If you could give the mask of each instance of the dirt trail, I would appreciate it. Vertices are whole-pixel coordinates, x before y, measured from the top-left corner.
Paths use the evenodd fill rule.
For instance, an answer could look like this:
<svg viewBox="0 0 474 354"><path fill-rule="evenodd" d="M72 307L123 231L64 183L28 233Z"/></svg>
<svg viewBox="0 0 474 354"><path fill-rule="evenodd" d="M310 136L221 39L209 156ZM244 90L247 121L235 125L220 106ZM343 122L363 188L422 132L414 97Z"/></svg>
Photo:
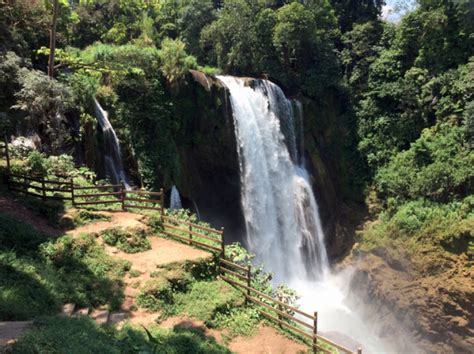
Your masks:
<svg viewBox="0 0 474 354"><path fill-rule="evenodd" d="M61 232L49 226L46 220L36 215L33 211L29 209L18 201L13 197L9 197L4 195L0 195L0 213L5 214L14 218L25 222L29 224L33 227L39 232L54 236L61 234Z"/></svg>

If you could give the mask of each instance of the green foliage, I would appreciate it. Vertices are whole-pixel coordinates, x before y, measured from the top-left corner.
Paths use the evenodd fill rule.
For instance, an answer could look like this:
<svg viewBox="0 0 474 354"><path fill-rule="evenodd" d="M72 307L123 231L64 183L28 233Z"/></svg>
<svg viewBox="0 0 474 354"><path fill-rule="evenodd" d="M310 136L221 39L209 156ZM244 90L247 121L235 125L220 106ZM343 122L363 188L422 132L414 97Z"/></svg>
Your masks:
<svg viewBox="0 0 474 354"><path fill-rule="evenodd" d="M71 106L72 98L69 88L39 71L22 68L19 73L18 80L22 88L15 95L17 102L13 107L24 112L28 115L30 128L34 131L38 132L42 136L46 146L51 148L51 152L56 152L65 142L68 138L64 114Z"/></svg>
<svg viewBox="0 0 474 354"><path fill-rule="evenodd" d="M18 341L12 348L11 353L36 353L41 352L60 353L89 353L93 352L110 353L121 353L119 340L113 336L116 334L114 330L96 325L92 319L82 316L75 318L70 318L61 316L41 318L35 321L34 328Z"/></svg>
<svg viewBox="0 0 474 354"><path fill-rule="evenodd" d="M173 40L165 37L161 44L161 48L159 52L160 62L161 60L160 69L166 79L172 84L174 84L184 78L189 69L197 69L197 62L194 57L186 54L185 45L181 40Z"/></svg>
<svg viewBox="0 0 474 354"><path fill-rule="evenodd" d="M119 249L127 253L136 253L145 251L151 249L151 244L148 238L148 232L143 229L126 229L118 227L107 229L101 233L102 238L108 245L115 246Z"/></svg>
<svg viewBox="0 0 474 354"><path fill-rule="evenodd" d="M474 236L472 232L474 225L474 209L472 197L467 197L463 201L446 204L431 202L420 199L412 201L393 207L387 212L381 214L378 221L372 225L361 234L364 243L362 248L369 249L381 246L386 247L396 245L409 252L416 252L424 248L435 247L439 249L458 254L463 253L473 256L471 245L474 241Z"/></svg>
<svg viewBox="0 0 474 354"><path fill-rule="evenodd" d="M174 294L174 301L172 305L168 306L167 313L177 315L182 314L208 322L212 321L218 313L223 313L228 312L232 308L239 306L243 303L243 298L240 292L221 280L216 280L212 281L201 281L192 283L191 287L188 292Z"/></svg>
<svg viewBox="0 0 474 354"><path fill-rule="evenodd" d="M467 142L465 128L448 123L441 123L429 129L424 130L420 138L413 143L409 149L396 155L388 164L379 170L375 178L375 183L379 196L384 199L389 198L397 198L397 200L409 200L423 197L436 201L447 202L451 200L464 197L472 193L474 186L474 173L472 167L474 163L474 153L471 145Z"/></svg>
<svg viewBox="0 0 474 354"><path fill-rule="evenodd" d="M37 231L27 224L21 224L18 220L3 214L0 214L0 250L5 251L14 251L15 253L22 254L33 252L37 250L38 246L50 238L46 235Z"/></svg>
<svg viewBox="0 0 474 354"><path fill-rule="evenodd" d="M72 211L73 223L74 227L86 225L90 223L94 223L100 221L111 221L112 219L110 216L85 210L77 210L73 212Z"/></svg>
<svg viewBox="0 0 474 354"><path fill-rule="evenodd" d="M57 353L113 353L130 353L134 352L149 353L169 353L178 354L182 353L211 354L231 353L212 338L206 337L200 329L190 329L177 327L171 330L166 330L153 326L143 329L139 329L128 326L119 331L111 327L97 325L93 320L87 317L71 318L70 317L44 317L35 321L34 328L24 336L11 347L11 353L36 353L40 352Z"/></svg>
<svg viewBox="0 0 474 354"><path fill-rule="evenodd" d="M53 240L49 237L38 232L29 225L4 215L0 215L0 319L5 320L25 320L34 318L38 316L58 313L63 303L72 302L80 306L97 306L109 304L113 309L119 307L123 297L121 279L129 266L124 262L111 259L95 241L92 236L82 236L74 238L68 236Z"/></svg>
<svg viewBox="0 0 474 354"><path fill-rule="evenodd" d="M215 327L222 328L228 330L231 337L242 336L250 336L254 335L257 327L260 322L260 317L258 311L254 308L249 307L245 308L232 308L229 312L225 313L217 313L212 323Z"/></svg>

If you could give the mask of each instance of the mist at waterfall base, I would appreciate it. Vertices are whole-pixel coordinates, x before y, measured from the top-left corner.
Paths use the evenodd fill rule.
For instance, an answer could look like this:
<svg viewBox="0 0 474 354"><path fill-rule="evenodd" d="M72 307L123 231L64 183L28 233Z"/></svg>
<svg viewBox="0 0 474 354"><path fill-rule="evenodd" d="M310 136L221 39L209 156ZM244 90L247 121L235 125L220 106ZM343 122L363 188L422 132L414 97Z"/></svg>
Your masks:
<svg viewBox="0 0 474 354"><path fill-rule="evenodd" d="M106 174L114 184L124 183L128 190L129 186L126 175L124 171L119 141L115 132L108 118L108 113L102 107L96 99L94 102L95 114L104 137L104 155Z"/></svg>
<svg viewBox="0 0 474 354"><path fill-rule="evenodd" d="M287 99L278 86L266 80L253 80L250 84L243 79L227 76L217 76L229 90L235 123L241 176L241 201L247 228L247 244L251 252L256 254L256 263L262 263L273 272L275 283L285 282L301 296L299 303L302 309L307 312L318 311L318 326L320 333L334 339L354 350L360 345L366 353L394 352L392 345L377 336L377 321L373 317L368 322L361 300L356 307L348 305L356 298L350 288L350 268L336 274L330 270L324 242L324 235L317 204L311 186L309 175L304 165L302 140L302 107L298 102Z"/></svg>

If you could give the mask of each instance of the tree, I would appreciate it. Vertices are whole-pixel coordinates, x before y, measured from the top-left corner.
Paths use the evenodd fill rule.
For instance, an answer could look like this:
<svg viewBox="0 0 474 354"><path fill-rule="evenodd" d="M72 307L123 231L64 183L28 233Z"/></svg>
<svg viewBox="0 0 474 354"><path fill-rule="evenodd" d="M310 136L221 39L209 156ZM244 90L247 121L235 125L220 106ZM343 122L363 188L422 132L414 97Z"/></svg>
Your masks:
<svg viewBox="0 0 474 354"><path fill-rule="evenodd" d="M54 75L54 62L55 58L56 40L56 31L57 23L59 8L59 0L53 0L53 5L52 22L50 32L50 47L48 65L48 75L52 78Z"/></svg>

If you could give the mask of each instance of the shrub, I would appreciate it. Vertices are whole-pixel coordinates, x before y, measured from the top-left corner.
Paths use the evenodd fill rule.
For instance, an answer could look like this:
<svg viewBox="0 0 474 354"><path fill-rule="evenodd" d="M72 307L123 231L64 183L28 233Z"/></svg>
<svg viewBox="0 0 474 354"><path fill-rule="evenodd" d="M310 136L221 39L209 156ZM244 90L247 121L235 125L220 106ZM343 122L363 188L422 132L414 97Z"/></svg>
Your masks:
<svg viewBox="0 0 474 354"><path fill-rule="evenodd" d="M147 237L148 234L146 230L140 229L131 229L115 228L111 228L106 230L102 234L102 238L108 245L115 246L119 249L127 253L136 253L145 251L151 249L151 244Z"/></svg>

